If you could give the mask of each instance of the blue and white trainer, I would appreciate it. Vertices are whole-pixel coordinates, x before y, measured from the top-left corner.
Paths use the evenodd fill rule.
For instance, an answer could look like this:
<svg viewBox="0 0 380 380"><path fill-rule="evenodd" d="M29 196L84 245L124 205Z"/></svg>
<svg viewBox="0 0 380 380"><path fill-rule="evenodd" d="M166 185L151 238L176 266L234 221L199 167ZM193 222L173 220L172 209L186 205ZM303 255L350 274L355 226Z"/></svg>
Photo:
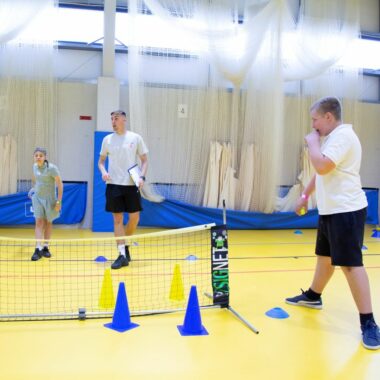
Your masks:
<svg viewBox="0 0 380 380"><path fill-rule="evenodd" d="M365 324L361 326L362 334L362 343L365 348L372 350L376 350L380 348L380 333L379 328L375 322L371 320L367 320Z"/></svg>
<svg viewBox="0 0 380 380"><path fill-rule="evenodd" d="M322 309L322 299L320 298L317 300L312 300L306 296L305 292L301 288L302 294L299 295L294 297L284 299L287 304L306 307L316 309Z"/></svg>

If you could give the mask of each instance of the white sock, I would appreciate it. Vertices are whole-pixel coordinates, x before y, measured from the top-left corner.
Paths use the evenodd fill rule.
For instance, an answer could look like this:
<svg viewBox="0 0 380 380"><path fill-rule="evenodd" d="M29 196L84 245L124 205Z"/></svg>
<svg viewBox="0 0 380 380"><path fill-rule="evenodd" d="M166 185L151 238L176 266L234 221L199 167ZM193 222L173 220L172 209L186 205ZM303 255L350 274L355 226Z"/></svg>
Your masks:
<svg viewBox="0 0 380 380"><path fill-rule="evenodd" d="M120 245L122 244L118 245L118 248L119 254L124 256L125 258L126 256L125 250L125 246L124 244Z"/></svg>
<svg viewBox="0 0 380 380"><path fill-rule="evenodd" d="M41 251L42 249L42 247L41 243L37 243L36 248Z"/></svg>

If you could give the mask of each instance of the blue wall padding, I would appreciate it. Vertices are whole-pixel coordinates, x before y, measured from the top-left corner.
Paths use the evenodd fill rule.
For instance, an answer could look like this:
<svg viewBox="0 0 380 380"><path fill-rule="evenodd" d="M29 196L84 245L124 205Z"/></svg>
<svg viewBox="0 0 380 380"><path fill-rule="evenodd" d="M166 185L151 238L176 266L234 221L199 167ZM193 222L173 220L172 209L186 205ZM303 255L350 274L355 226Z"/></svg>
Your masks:
<svg viewBox="0 0 380 380"><path fill-rule="evenodd" d="M176 201L170 200L166 200L161 203L153 203L143 199L143 211L140 218L139 226L149 226L171 228L178 228L210 223L214 222L218 224L223 223L223 217L222 210L218 209L193 206ZM227 210L226 214L228 229L286 229L317 228L318 214L317 209L312 209L305 215L301 217L292 212L282 212L267 214L256 212L250 212ZM102 209L98 208L96 214L98 219L93 222L93 231L98 232L109 232L113 231L113 224L111 214L107 213ZM367 221L368 224L378 224L377 204L378 200L376 190L365 191L369 202Z"/></svg>
<svg viewBox="0 0 380 380"><path fill-rule="evenodd" d="M166 200L161 203L153 203L143 199L143 211L140 218L139 226L145 226L171 228L179 228L215 222L218 224L223 224L223 215L221 209L208 208L195 206L171 200ZM286 212L267 214L256 212L248 212L227 210L227 224L229 229L282 229L317 228L318 215L317 210L311 210L305 215L301 217L292 212ZM105 185L101 178L97 165L102 139L111 132L95 132L94 155L94 180L93 203L93 231L98 232L109 232L113 231L113 225L112 214L105 212ZM365 189L366 195L369 203L367 221L368 224L378 224L378 189ZM127 222L127 215L123 220Z"/></svg>
<svg viewBox="0 0 380 380"><path fill-rule="evenodd" d="M80 223L83 219L85 214L87 198L87 182L64 182L64 191L62 203L62 209L61 216L52 222L55 224L75 224ZM0 197L0 225L15 225L34 224L35 220L31 208L31 201L28 197L26 192L20 192L18 193L12 194Z"/></svg>

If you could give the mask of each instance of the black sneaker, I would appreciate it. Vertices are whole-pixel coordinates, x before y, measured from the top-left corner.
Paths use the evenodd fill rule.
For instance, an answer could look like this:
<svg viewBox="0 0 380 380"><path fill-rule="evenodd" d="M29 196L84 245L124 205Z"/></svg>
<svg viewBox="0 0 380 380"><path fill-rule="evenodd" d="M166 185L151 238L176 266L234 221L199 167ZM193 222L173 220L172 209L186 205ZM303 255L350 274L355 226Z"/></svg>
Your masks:
<svg viewBox="0 0 380 380"><path fill-rule="evenodd" d="M42 251L37 248L36 248L31 258L32 261L36 261L40 259L41 259L42 255Z"/></svg>
<svg viewBox="0 0 380 380"><path fill-rule="evenodd" d="M124 266L128 266L129 264L128 260L125 256L121 255L119 255L117 259L115 261L111 266L112 269L119 269Z"/></svg>
<svg viewBox="0 0 380 380"><path fill-rule="evenodd" d="M131 258L129 250L129 246L126 245L125 248L126 258L128 261L129 262L133 261L131 259Z"/></svg>
<svg viewBox="0 0 380 380"><path fill-rule="evenodd" d="M46 258L50 258L51 256L51 254L48 247L46 246L44 246L41 252L42 256Z"/></svg>
<svg viewBox="0 0 380 380"><path fill-rule="evenodd" d="M312 300L306 296L305 292L301 289L302 293L303 294L293 297L284 299L286 303L291 305L302 306L315 309L322 309L322 300L321 298L317 300Z"/></svg>
<svg viewBox="0 0 380 380"><path fill-rule="evenodd" d="M375 350L380 348L380 333L379 328L375 322L371 320L367 320L365 324L361 326L362 334L362 343L364 347L368 349Z"/></svg>

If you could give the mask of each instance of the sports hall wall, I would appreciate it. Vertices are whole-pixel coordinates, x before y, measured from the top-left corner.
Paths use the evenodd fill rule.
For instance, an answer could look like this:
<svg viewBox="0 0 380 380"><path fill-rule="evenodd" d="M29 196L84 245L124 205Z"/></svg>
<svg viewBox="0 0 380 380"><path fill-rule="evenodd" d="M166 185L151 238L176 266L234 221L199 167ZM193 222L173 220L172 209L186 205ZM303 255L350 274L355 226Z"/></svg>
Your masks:
<svg viewBox="0 0 380 380"><path fill-rule="evenodd" d="M94 147L94 133L96 129L97 99L97 78L101 76L102 60L101 52L73 50L59 50L56 62L56 74L58 78L58 139L59 148L58 155L58 163L64 180L71 181L88 181L87 209L83 225L90 228L92 217L92 191L94 159L93 151ZM371 188L380 188L380 105L376 103L371 103L372 99L378 98L380 91L378 78L365 76L363 83L363 97L369 101L361 104L360 111L360 118L361 122L360 135L363 146L363 157L361 173L363 186ZM363 0L360 7L361 17L361 30L368 32L379 32L379 0ZM120 98L120 106L128 111L128 79L122 68L128 58L125 54L116 54L115 65L115 76L121 81ZM292 126L292 118L296 117L296 104L290 94L286 101L286 125ZM282 185L290 185L294 184L297 168L287 167L282 174ZM179 64L171 67L171 74L182 80L196 80L197 74L195 70L191 78L184 78L182 68ZM289 155L298 155L298 150L294 146L290 134L285 145ZM93 120L80 120L80 115L91 116ZM153 75L156 70L153 66L149 71L149 75Z"/></svg>
<svg viewBox="0 0 380 380"><path fill-rule="evenodd" d="M96 127L97 85L93 84L74 82L59 83L58 90L58 115L59 131L58 135L59 147L58 164L61 170L63 179L73 181L88 181L88 190L86 215L83 223L84 227L90 227L92 220L92 197L93 169L96 164L93 157L94 143L94 134ZM363 157L361 174L363 187L372 188L380 188L380 105L371 103L361 103L361 127L360 131L363 148ZM295 99L287 96L286 103L286 125L292 126L293 122L292 118L297 117ZM295 167L287 167L282 176L282 185L293 185L295 180ZM127 86L121 86L121 95L120 99L121 107L128 111L128 90ZM291 140L290 133L286 142L287 155L299 155ZM80 115L91 116L93 120L80 120ZM155 128L160 128L158 120Z"/></svg>

